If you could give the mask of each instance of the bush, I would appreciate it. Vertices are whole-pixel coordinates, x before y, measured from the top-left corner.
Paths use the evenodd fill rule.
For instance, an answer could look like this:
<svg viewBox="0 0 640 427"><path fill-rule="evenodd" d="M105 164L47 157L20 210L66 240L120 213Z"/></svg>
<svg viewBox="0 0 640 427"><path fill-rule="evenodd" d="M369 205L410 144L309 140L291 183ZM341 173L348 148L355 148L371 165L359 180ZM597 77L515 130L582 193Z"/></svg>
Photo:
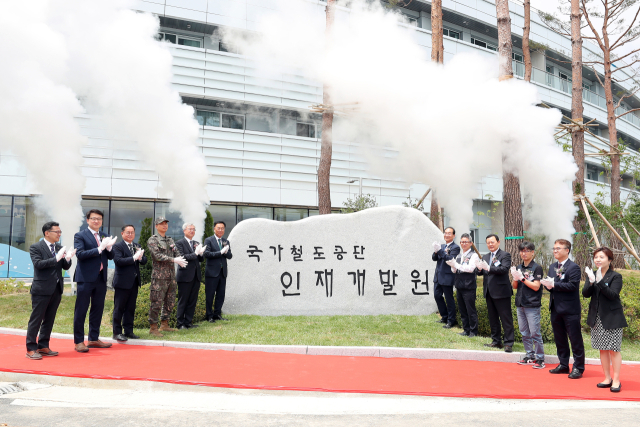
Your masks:
<svg viewBox="0 0 640 427"><path fill-rule="evenodd" d="M10 278L12 279L0 280L0 295L16 294L21 293L28 293L30 288L25 286L24 282L18 281L14 278Z"/></svg>
<svg viewBox="0 0 640 427"><path fill-rule="evenodd" d="M150 327L148 318L150 306L150 284L145 284L139 290L134 319L134 328L143 329L147 329ZM206 312L205 287L202 283L199 290L198 298L194 315L193 322L194 323L200 322L206 319ZM177 294L176 296L176 302L172 311L169 317L169 325L174 328L177 327ZM113 307L108 315L111 320L113 316Z"/></svg>
<svg viewBox="0 0 640 427"><path fill-rule="evenodd" d="M624 284L620 295L625 315L629 326L623 329L623 337L635 340L640 338L640 272L628 270L616 270L622 274ZM477 292L476 307L478 314L478 332L480 336L491 337L486 300L483 295L482 278L477 279L478 287ZM541 333L543 338L543 342L554 342L553 330L551 324L549 306L549 293L545 290L543 294L541 313ZM581 297L582 309L582 327L585 332L590 332L590 328L587 324L587 318L590 299ZM519 330L514 296L511 301L515 333L515 340L522 343L522 337ZM459 309L457 310L457 322L462 325ZM581 282L581 292L583 284L585 283Z"/></svg>

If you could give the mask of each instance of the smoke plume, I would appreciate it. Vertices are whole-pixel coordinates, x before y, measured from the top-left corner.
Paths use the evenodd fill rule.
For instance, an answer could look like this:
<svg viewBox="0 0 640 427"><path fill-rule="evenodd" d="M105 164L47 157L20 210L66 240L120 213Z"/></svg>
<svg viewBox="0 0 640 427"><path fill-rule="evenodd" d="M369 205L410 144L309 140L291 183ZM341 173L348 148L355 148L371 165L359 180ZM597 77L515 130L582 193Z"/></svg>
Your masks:
<svg viewBox="0 0 640 427"><path fill-rule="evenodd" d="M401 179L409 183L421 182L433 186L453 226L463 230L469 229L473 221L472 200L480 197L479 185L486 176L501 176L504 169L519 176L524 195L531 199L533 208L527 215L534 230L554 238L569 237L573 230L571 222L575 212L569 183L577 170L571 156L561 151L554 141L553 130L562 117L559 111L536 107L539 101L536 86L515 79L498 83L498 61L470 53L457 54L443 66L429 62L430 49L417 44L415 31L398 24L398 16L383 7L354 1L350 10L338 7L332 38L324 39L324 5L287 0L280 0L276 8L259 16L255 26L258 35L249 40L231 32L225 35L227 40L239 46L240 51L256 59L265 78L283 70L276 64L283 63L302 70L306 76L329 85L334 103L358 103L357 110L347 118L347 131L334 132L334 139L353 137L362 144L373 173L388 178Z"/></svg>

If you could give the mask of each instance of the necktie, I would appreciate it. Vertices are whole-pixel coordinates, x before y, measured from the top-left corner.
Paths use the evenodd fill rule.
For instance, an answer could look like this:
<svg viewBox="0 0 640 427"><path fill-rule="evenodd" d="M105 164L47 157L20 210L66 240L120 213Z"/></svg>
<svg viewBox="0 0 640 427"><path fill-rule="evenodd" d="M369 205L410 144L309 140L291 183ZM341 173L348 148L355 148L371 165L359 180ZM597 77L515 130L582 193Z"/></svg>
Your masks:
<svg viewBox="0 0 640 427"><path fill-rule="evenodd" d="M134 254L133 248L132 244L128 244L129 249L132 255Z"/></svg>
<svg viewBox="0 0 640 427"><path fill-rule="evenodd" d="M491 253L490 261L489 265L491 265L493 262L494 257L494 253Z"/></svg>
<svg viewBox="0 0 640 427"><path fill-rule="evenodd" d="M195 246L195 241L191 241L191 246L193 251L195 251L196 245Z"/></svg>
<svg viewBox="0 0 640 427"><path fill-rule="evenodd" d="M56 255L55 250L55 246L54 244L50 244L51 251L53 256L55 257Z"/></svg>
<svg viewBox="0 0 640 427"><path fill-rule="evenodd" d="M222 244L221 239L218 238L217 241L218 241L218 245L220 249L221 251L223 247Z"/></svg>
<svg viewBox="0 0 640 427"><path fill-rule="evenodd" d="M99 247L100 245L100 243L99 238L97 233L93 233L95 238L98 245ZM100 271L104 270L103 269L103 266L101 261L100 267Z"/></svg>

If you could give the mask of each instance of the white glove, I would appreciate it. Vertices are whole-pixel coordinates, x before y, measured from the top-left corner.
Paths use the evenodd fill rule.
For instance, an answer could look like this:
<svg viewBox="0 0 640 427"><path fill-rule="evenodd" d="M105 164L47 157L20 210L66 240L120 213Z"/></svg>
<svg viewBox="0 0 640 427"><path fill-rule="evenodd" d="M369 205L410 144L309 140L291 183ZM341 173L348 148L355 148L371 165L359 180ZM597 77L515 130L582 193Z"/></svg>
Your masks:
<svg viewBox="0 0 640 427"><path fill-rule="evenodd" d="M547 276L547 277L541 280L541 282L546 288L550 290L551 289L554 287L554 279L551 278Z"/></svg>
<svg viewBox="0 0 640 427"><path fill-rule="evenodd" d="M185 257L181 256L173 259L173 262L177 264L181 267L186 267L188 263L184 258Z"/></svg>
<svg viewBox="0 0 640 427"><path fill-rule="evenodd" d="M441 248L441 244L438 244L440 243L434 241L433 244L433 246L434 252L438 252Z"/></svg>
<svg viewBox="0 0 640 427"><path fill-rule="evenodd" d="M481 269L483 269L487 271L488 272L490 271L490 267L488 263L484 260L482 260L481 263Z"/></svg>
<svg viewBox="0 0 640 427"><path fill-rule="evenodd" d="M67 252L65 255L65 257L66 261L70 261L75 255L77 250L75 249L77 248L73 248L72 250Z"/></svg>
<svg viewBox="0 0 640 427"><path fill-rule="evenodd" d="M595 275L595 282L600 282L602 280L603 276L602 277L601 266L597 271Z"/></svg>
<svg viewBox="0 0 640 427"><path fill-rule="evenodd" d="M201 256L204 252L205 248L205 245L200 245L195 248L195 253L197 256Z"/></svg>
<svg viewBox="0 0 640 427"><path fill-rule="evenodd" d="M56 255L56 262L60 261L64 256L66 251L66 246L65 246L61 248Z"/></svg>
<svg viewBox="0 0 640 427"><path fill-rule="evenodd" d="M223 255L227 253L229 249L229 246L227 245L225 245L221 251L219 252Z"/></svg>
<svg viewBox="0 0 640 427"><path fill-rule="evenodd" d="M140 260L142 255L143 249L140 248L139 247L133 256L133 260L136 261Z"/></svg>
<svg viewBox="0 0 640 427"><path fill-rule="evenodd" d="M516 270L512 265L511 270L512 268L511 272L513 279L517 281L521 281L524 279L524 275L523 274L520 270Z"/></svg>
<svg viewBox="0 0 640 427"><path fill-rule="evenodd" d="M596 282L596 278L595 277L592 269L588 267L585 267L585 272L588 277L591 284L593 284Z"/></svg>
<svg viewBox="0 0 640 427"><path fill-rule="evenodd" d="M106 248L111 240L109 237L104 237L101 242L98 248L100 254L105 248Z"/></svg>
<svg viewBox="0 0 640 427"><path fill-rule="evenodd" d="M113 236L109 238L109 241L106 247L107 250L110 251L111 251L113 246L116 242L117 241L117 237L113 237Z"/></svg>
<svg viewBox="0 0 640 427"><path fill-rule="evenodd" d="M452 271L453 272L455 273L458 268L458 265L455 259L452 259L444 262L451 267Z"/></svg>

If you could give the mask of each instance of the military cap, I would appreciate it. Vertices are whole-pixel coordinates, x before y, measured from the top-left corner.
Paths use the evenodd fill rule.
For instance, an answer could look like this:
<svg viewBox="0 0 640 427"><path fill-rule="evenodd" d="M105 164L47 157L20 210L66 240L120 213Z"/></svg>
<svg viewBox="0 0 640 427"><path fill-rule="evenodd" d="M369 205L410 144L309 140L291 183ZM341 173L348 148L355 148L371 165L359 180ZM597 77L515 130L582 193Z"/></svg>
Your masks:
<svg viewBox="0 0 640 427"><path fill-rule="evenodd" d="M160 216L155 219L155 225L158 225L164 222L170 222L164 217Z"/></svg>

